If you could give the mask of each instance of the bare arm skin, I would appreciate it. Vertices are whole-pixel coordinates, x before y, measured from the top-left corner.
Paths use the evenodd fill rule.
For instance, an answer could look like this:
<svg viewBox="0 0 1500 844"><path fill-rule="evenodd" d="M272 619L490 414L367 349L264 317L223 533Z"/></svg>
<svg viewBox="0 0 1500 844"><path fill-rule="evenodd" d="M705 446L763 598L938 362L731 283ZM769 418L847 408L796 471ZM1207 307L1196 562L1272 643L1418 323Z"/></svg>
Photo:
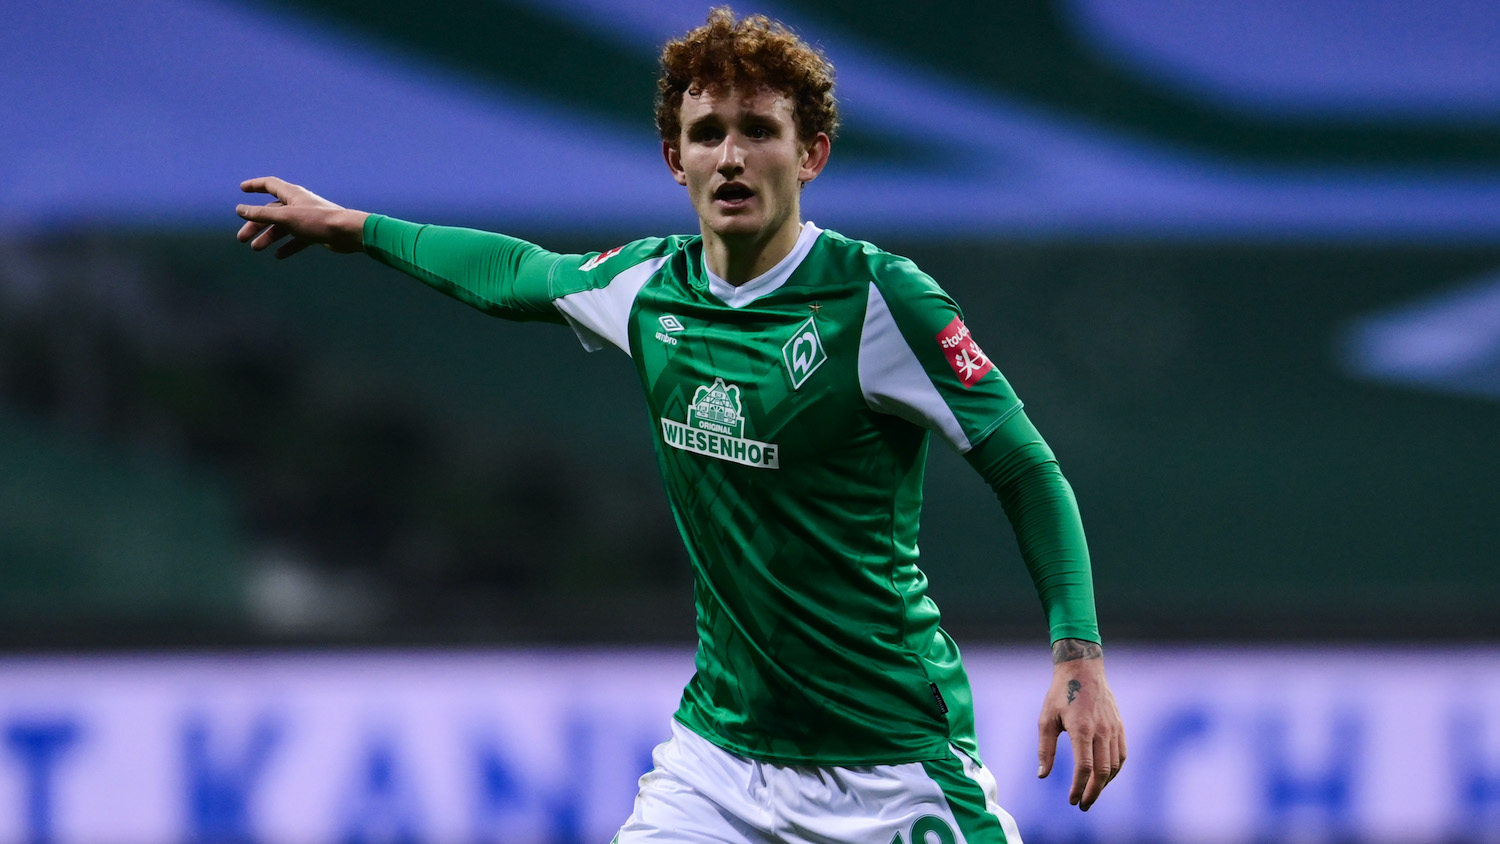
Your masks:
<svg viewBox="0 0 1500 844"><path fill-rule="evenodd" d="M239 204L235 212L246 221L236 236L240 242L249 242L255 251L261 251L288 237L293 238L278 248L275 254L278 259L289 257L314 244L324 245L335 252L349 253L362 251L363 228L367 213L344 208L302 187L275 177L260 177L243 182L240 189L247 193L264 193L274 197L274 201L264 205Z"/></svg>
<svg viewBox="0 0 1500 844"><path fill-rule="evenodd" d="M1119 772L1127 754L1123 723L1112 692L1105 680L1102 649L1099 644L1079 639L1060 639L1053 646L1054 678L1044 700L1039 721L1039 777L1046 777L1052 770L1059 734L1065 731L1070 735L1075 765L1069 801L1084 811L1090 808L1105 787Z"/></svg>

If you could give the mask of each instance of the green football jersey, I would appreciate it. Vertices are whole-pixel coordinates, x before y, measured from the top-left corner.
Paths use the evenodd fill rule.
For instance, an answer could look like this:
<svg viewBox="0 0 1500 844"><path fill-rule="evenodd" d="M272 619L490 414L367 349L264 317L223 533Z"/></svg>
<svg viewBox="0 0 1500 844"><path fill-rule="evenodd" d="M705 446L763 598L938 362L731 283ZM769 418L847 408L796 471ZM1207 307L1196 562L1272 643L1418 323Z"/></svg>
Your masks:
<svg viewBox="0 0 1500 844"><path fill-rule="evenodd" d="M373 217L366 236L372 254L480 307L510 318L565 319L589 349L615 346L632 356L649 405L654 442L668 499L694 568L698 643L696 669L675 716L693 730L732 752L775 762L832 765L891 764L946 757L950 743L976 756L970 688L956 646L942 628L918 561L917 539L926 453L933 432L964 453L1022 408L1020 401L971 336L954 301L909 261L807 223L792 253L763 276L735 288L707 271L700 236L645 239L599 255L546 255L545 270L493 290L460 288L403 258L420 236L418 229L376 233L376 229L411 225Z"/></svg>

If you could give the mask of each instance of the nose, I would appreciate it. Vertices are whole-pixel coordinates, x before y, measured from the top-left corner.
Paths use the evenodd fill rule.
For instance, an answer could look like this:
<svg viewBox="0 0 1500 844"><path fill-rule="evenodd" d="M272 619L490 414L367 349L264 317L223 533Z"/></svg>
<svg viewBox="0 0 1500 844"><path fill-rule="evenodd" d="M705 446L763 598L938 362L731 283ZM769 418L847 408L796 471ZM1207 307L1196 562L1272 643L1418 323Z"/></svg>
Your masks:
<svg viewBox="0 0 1500 844"><path fill-rule="evenodd" d="M720 175L727 179L731 179L744 171L744 154L742 145L738 142L734 134L730 132L721 143L719 151L720 155L716 170Z"/></svg>

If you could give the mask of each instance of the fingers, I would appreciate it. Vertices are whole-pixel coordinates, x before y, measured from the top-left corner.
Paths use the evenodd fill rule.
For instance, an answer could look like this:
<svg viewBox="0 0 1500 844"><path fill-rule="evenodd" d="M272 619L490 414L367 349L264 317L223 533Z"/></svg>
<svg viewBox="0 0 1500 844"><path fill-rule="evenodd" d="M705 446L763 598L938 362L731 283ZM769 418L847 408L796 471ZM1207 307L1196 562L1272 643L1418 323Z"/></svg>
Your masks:
<svg viewBox="0 0 1500 844"><path fill-rule="evenodd" d="M1094 763L1093 742L1080 731L1069 732L1074 758L1074 770L1069 795L1069 803L1087 809L1082 801L1089 787Z"/></svg>
<svg viewBox="0 0 1500 844"><path fill-rule="evenodd" d="M265 228L264 224L251 221L245 223L238 231L236 237L239 242L244 243L249 241Z"/></svg>
<svg viewBox="0 0 1500 844"><path fill-rule="evenodd" d="M241 205L236 208L240 216L248 221L239 231L238 236L241 242L250 241L252 248L257 251L263 250L290 233L285 225L284 214L279 203L272 203L265 206L255 206Z"/></svg>
<svg viewBox="0 0 1500 844"><path fill-rule="evenodd" d="M271 225L282 220L284 212L277 210L285 206L279 201L274 201L265 205L257 205L241 204L236 206L236 214L247 222L238 230L237 237L240 242L246 242Z"/></svg>
<svg viewBox="0 0 1500 844"><path fill-rule="evenodd" d="M1097 799L1104 788L1113 777L1118 768L1114 755L1114 743L1111 737L1096 737L1093 742L1092 764L1090 765L1088 782L1081 796L1079 807L1086 812Z"/></svg>
<svg viewBox="0 0 1500 844"><path fill-rule="evenodd" d="M260 216L254 212L246 213L241 211L240 216L248 221L238 230L236 237L242 243L249 242L271 226L271 221L258 221L250 219L251 216Z"/></svg>
<svg viewBox="0 0 1500 844"><path fill-rule="evenodd" d="M276 198L272 201L263 205L240 204L236 208L236 214L246 221L238 231L236 237L241 244L248 242L254 251L262 251L292 235L293 220L287 206L296 187L275 177L261 177L241 182L241 190L247 193L266 193ZM311 243L295 238L279 247L275 254L278 259L287 258L305 249Z"/></svg>
<svg viewBox="0 0 1500 844"><path fill-rule="evenodd" d="M255 251L261 251L291 234L286 224L290 219L283 203L279 200L263 205L237 205L236 212L239 216L247 221L237 232L237 238L241 243L248 242Z"/></svg>
<svg viewBox="0 0 1500 844"><path fill-rule="evenodd" d="M276 259L284 259L292 256L312 245L309 241L294 239L279 248L275 254Z"/></svg>
<svg viewBox="0 0 1500 844"><path fill-rule="evenodd" d="M263 230L251 243L252 250L263 251L276 243L294 234L287 225L273 225Z"/></svg>
<svg viewBox="0 0 1500 844"><path fill-rule="evenodd" d="M1118 770L1113 751L1114 747L1113 737L1098 735L1090 736L1080 731L1077 735L1070 734L1074 755L1074 769L1069 798L1070 804L1079 806L1080 810L1087 811L1097 799L1105 786L1113 777L1113 772Z"/></svg>
<svg viewBox="0 0 1500 844"><path fill-rule="evenodd" d="M274 196L278 199L285 199L285 194L291 185L278 177L258 177L243 181L240 186L241 190L247 193L265 193Z"/></svg>
<svg viewBox="0 0 1500 844"><path fill-rule="evenodd" d="M1075 769L1069 797L1070 803L1087 812L1095 802L1105 787L1117 776L1123 765L1125 757L1125 747L1123 734L1110 735L1096 735L1091 739L1083 735L1071 738L1075 756Z"/></svg>

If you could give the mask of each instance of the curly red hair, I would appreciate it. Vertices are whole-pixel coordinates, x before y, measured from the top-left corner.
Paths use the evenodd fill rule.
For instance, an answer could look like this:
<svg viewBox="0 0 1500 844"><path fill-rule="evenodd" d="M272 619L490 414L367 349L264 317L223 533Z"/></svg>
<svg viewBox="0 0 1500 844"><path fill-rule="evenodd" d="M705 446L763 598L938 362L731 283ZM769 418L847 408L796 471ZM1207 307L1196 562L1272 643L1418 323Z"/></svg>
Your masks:
<svg viewBox="0 0 1500 844"><path fill-rule="evenodd" d="M681 135L680 109L684 95L700 89L718 93L734 88L770 90L791 97L799 140L809 141L822 132L832 138L839 124L833 68L821 50L806 43L784 24L761 15L752 15L737 21L732 10L726 6L712 9L705 24L664 45L660 59L661 73L657 82L656 123L663 140L676 145Z"/></svg>

